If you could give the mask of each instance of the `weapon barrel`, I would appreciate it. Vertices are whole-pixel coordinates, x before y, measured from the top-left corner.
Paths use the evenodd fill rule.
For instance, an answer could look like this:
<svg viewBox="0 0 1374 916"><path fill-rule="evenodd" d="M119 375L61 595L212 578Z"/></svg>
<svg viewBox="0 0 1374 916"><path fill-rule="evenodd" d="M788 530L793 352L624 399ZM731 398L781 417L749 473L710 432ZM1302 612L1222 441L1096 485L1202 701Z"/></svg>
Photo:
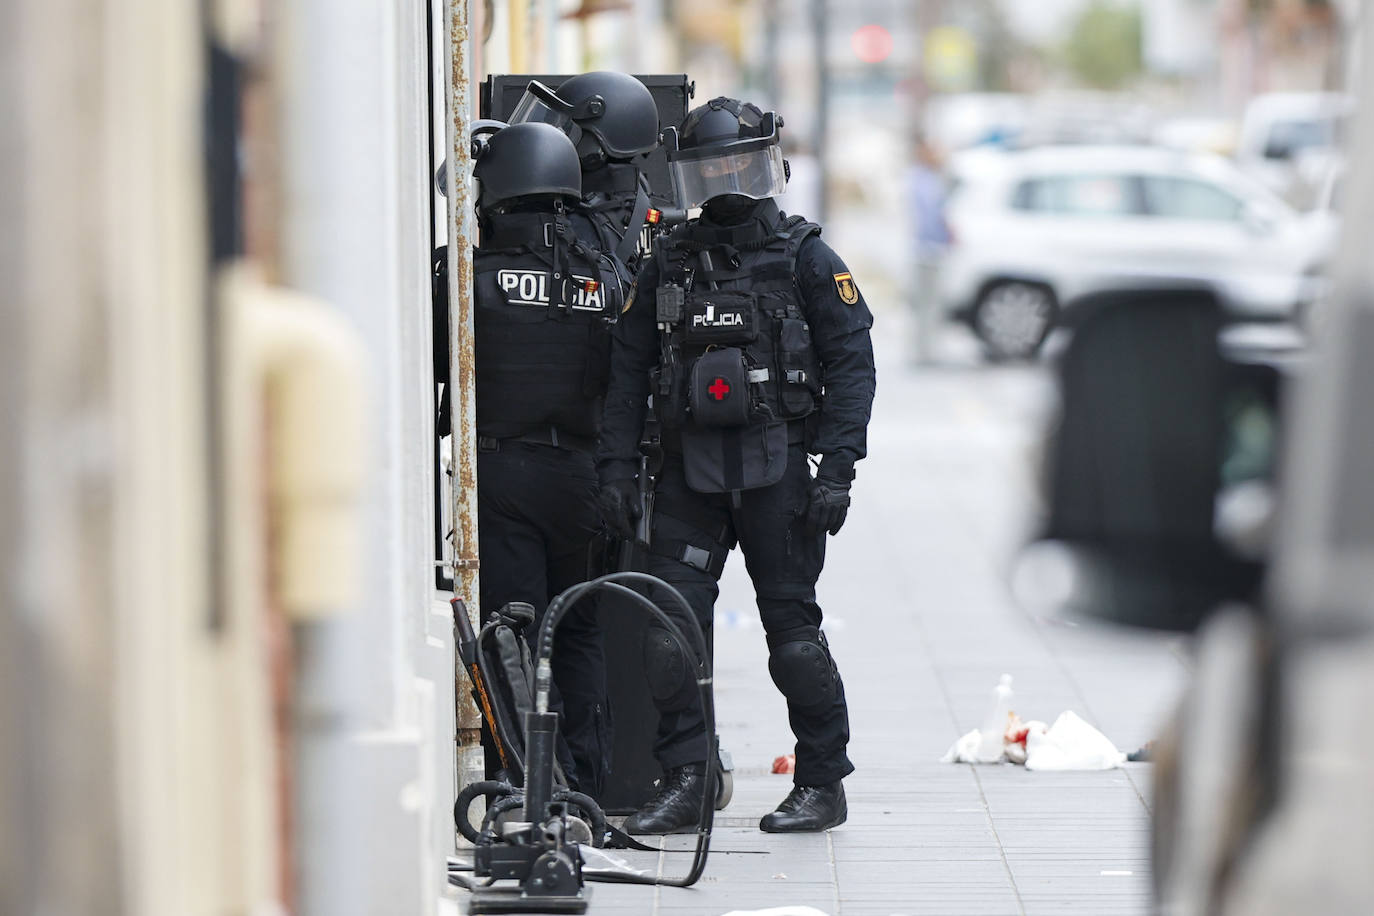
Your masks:
<svg viewBox="0 0 1374 916"><path fill-rule="evenodd" d="M642 455L640 461L640 468L638 478L638 497L641 510L636 529L636 539L639 544L647 545L650 539L651 521L653 506L653 489L648 467L649 462L647 456Z"/></svg>

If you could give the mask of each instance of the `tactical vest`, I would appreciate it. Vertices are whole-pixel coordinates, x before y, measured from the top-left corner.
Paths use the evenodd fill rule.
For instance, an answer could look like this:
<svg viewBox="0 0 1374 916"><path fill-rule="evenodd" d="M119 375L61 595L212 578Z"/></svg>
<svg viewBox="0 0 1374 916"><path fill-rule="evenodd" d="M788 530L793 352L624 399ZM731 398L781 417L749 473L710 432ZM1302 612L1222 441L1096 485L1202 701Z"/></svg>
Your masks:
<svg viewBox="0 0 1374 916"><path fill-rule="evenodd" d="M651 381L656 418L680 444L688 486L701 492L734 492L770 485L780 479L787 463L788 445L807 429L801 421L817 412L822 390L821 368L801 305L796 262L801 244L821 228L798 217L785 218L773 208L770 215L737 228L718 229L693 220L655 249L663 283L655 290L662 354Z"/></svg>
<svg viewBox="0 0 1374 916"><path fill-rule="evenodd" d="M784 218L779 214L771 233L755 223L744 231L714 229L693 221L671 236L657 252L663 283L656 291L658 324L666 339L654 392L660 406L658 419L666 425L738 426L807 418L817 409L821 392L820 367L800 301L796 261L801 244L821 228L799 217Z"/></svg>
<svg viewBox="0 0 1374 916"><path fill-rule="evenodd" d="M509 438L552 427L572 435L588 437L597 435L609 368L610 326L620 314L627 284L624 266L580 241L565 216L548 213L492 214L480 248L474 251L474 310L477 431L482 437Z"/></svg>

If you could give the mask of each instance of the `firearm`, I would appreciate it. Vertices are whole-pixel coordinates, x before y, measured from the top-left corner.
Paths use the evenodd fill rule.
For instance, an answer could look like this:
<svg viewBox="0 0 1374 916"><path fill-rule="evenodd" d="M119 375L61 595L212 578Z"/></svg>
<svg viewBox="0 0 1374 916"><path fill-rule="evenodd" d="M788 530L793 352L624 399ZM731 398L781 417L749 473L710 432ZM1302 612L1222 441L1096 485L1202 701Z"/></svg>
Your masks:
<svg viewBox="0 0 1374 916"><path fill-rule="evenodd" d="M637 498L640 511L633 538L623 540L619 548L618 566L621 571L640 570L643 565L644 553L647 549L651 536L653 505L654 501L653 476L650 471L650 460L648 454L641 454L639 471L637 478Z"/></svg>
<svg viewBox="0 0 1374 916"><path fill-rule="evenodd" d="M669 207L658 210L660 215L657 224L660 230L666 230L686 222L688 217L687 211L681 208Z"/></svg>
<svg viewBox="0 0 1374 916"><path fill-rule="evenodd" d="M650 472L648 455L642 454L640 460L640 467L637 480L640 514L637 522L635 540L637 544L647 547L650 541L651 533L651 523L654 499L653 476Z"/></svg>

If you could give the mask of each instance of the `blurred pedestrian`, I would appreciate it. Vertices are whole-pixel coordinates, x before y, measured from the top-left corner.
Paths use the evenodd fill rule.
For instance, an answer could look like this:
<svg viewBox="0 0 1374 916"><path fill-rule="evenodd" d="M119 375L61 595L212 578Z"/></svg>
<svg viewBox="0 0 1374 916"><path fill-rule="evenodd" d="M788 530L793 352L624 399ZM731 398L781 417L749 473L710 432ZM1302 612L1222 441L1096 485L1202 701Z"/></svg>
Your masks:
<svg viewBox="0 0 1374 916"><path fill-rule="evenodd" d="M924 136L918 136L915 141L914 158L908 176L909 207L914 220L914 279L910 303L912 319L911 361L919 366L929 364L935 356L935 342L940 326L939 275L941 262L952 237L946 218L947 183L943 171L943 158Z"/></svg>
<svg viewBox="0 0 1374 916"><path fill-rule="evenodd" d="M713 609L724 564L737 542L743 551L767 638L770 674L785 699L797 745L793 790L759 825L768 832L816 831L839 825L848 815L842 779L854 769L847 755L849 722L842 680L823 634L815 587L823 565L827 533L836 535L846 518L855 463L866 454L866 430L875 388L870 311L843 260L819 237L820 227L799 216L782 217L775 199L786 183L777 116L733 99L716 98L689 113L681 128L663 134L681 207L702 213L660 240L638 278L635 295L613 334L611 380L597 462L606 521L628 535L640 510L635 481L640 437L651 400L661 432L663 463L655 487L648 569L684 594L710 647ZM657 795L625 822L630 833L665 834L693 830L704 801L708 740L690 652L664 629L651 625L645 648L649 686L660 717L654 751L665 773ZM814 478L807 455L821 456Z"/></svg>

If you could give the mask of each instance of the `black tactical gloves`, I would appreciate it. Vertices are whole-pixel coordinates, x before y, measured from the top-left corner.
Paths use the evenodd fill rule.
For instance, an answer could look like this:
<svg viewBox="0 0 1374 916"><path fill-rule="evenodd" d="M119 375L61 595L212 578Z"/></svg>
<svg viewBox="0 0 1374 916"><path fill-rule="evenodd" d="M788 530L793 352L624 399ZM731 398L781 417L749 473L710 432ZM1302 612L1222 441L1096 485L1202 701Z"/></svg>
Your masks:
<svg viewBox="0 0 1374 916"><path fill-rule="evenodd" d="M635 535L635 522L640 517L641 509L636 481L631 477L605 482L601 485L598 500L603 519L610 530L621 538L633 539Z"/></svg>
<svg viewBox="0 0 1374 916"><path fill-rule="evenodd" d="M836 535L844 524L851 501L849 493L855 474L852 460L842 453L824 456L815 476L808 485L808 503L805 511L804 524L806 533L812 536L826 530L832 535Z"/></svg>
<svg viewBox="0 0 1374 916"><path fill-rule="evenodd" d="M849 492L851 483L817 476L811 480L808 490L808 503L806 508L804 521L806 533L812 536L826 530L832 535L837 534L844 522L851 502Z"/></svg>

